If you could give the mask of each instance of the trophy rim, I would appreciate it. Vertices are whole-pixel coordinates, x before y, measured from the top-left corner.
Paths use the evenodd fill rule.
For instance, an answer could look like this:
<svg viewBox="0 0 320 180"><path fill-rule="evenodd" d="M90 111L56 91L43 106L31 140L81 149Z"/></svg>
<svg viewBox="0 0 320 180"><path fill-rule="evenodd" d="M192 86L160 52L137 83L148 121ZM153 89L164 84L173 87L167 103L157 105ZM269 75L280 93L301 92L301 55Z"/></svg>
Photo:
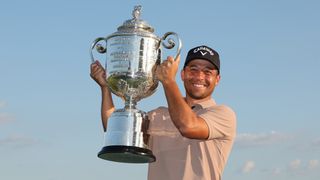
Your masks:
<svg viewBox="0 0 320 180"><path fill-rule="evenodd" d="M106 37L106 40L110 40L108 39L118 36L138 36L152 38L158 41L161 41L161 38L156 35L152 33L141 31L120 31L122 32L117 31Z"/></svg>

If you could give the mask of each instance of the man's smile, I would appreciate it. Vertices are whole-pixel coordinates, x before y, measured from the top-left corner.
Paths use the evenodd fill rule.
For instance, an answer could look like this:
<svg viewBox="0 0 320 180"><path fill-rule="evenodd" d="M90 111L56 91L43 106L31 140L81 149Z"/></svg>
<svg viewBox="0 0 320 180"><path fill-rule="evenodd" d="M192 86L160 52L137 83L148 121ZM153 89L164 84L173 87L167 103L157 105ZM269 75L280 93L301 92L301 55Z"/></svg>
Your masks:
<svg viewBox="0 0 320 180"><path fill-rule="evenodd" d="M192 83L193 86L197 88L204 88L207 87L203 84L196 83Z"/></svg>

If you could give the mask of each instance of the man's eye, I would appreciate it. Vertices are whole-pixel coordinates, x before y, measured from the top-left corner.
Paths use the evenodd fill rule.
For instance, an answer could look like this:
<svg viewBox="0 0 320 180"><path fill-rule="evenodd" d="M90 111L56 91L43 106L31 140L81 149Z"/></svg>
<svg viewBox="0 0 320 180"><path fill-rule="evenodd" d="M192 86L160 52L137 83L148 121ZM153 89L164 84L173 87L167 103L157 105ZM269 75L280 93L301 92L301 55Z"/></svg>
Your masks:
<svg viewBox="0 0 320 180"><path fill-rule="evenodd" d="M198 69L194 67L191 67L190 70L191 71L196 72L194 71L198 71Z"/></svg>
<svg viewBox="0 0 320 180"><path fill-rule="evenodd" d="M204 73L207 75L211 75L212 73L212 71L210 70L204 70Z"/></svg>

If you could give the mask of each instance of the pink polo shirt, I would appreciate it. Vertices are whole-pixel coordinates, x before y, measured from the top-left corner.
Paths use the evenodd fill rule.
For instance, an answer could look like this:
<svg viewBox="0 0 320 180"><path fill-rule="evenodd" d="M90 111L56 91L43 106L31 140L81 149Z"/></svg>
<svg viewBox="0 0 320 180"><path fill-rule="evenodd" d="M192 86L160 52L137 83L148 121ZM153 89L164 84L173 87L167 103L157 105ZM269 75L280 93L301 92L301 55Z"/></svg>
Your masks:
<svg viewBox="0 0 320 180"><path fill-rule="evenodd" d="M193 110L197 115L205 120L209 128L209 136L207 140L196 140L183 137L171 121L168 109L164 107L160 107L148 113L150 121L149 131L150 135L150 142L149 146L156 157L156 162L149 164L148 177L149 180L220 180L224 168L231 150L236 133L236 116L232 109L223 105L216 105L215 101L212 99L196 105Z"/></svg>

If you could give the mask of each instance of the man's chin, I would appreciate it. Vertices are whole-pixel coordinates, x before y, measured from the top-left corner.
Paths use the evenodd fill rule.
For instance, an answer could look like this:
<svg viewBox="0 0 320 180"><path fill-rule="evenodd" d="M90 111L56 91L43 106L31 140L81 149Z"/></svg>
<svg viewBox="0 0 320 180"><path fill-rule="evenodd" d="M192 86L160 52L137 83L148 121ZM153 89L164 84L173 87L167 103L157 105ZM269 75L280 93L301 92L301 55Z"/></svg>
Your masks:
<svg viewBox="0 0 320 180"><path fill-rule="evenodd" d="M190 97L196 100L201 100L207 98L208 96L204 94L196 94L192 93L194 94L189 94Z"/></svg>

